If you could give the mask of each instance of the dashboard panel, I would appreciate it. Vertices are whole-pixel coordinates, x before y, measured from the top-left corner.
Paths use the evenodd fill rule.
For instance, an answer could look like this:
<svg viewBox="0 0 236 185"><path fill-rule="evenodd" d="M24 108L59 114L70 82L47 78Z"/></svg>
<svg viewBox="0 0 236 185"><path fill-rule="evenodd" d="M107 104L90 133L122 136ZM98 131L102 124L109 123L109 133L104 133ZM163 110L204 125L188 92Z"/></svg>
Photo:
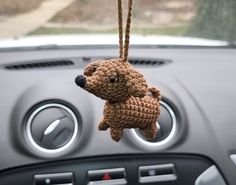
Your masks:
<svg viewBox="0 0 236 185"><path fill-rule="evenodd" d="M89 184L88 171L125 168L124 178L126 184L143 184L140 167L151 166L152 172L161 169L162 178L170 175L173 180L153 181L148 183L164 184L168 185L177 184L194 184L199 176L212 166L216 167L225 184L235 184L236 180L235 174L236 167L230 157L236 151L235 134L236 127L235 123L234 104L236 100L236 88L234 84L236 64L236 51L232 49L208 48L162 48L132 47L130 51L130 61L139 71L143 73L148 82L149 86L155 86L160 89L162 97L162 108L163 116L158 122L165 133L156 140L148 142L134 130L126 130L123 139L118 143L111 140L108 132L98 132L97 125L102 116L104 101L97 98L78 87L74 82L75 77L83 72L83 67L90 62L102 58L112 58L117 56L117 49L93 47L83 48L13 51L0 51L0 83L1 87L0 100L0 131L1 135L0 144L0 184L29 184L41 184L33 178L38 175L49 174L68 173L72 174L63 174L72 179L64 183L79 184ZM43 135L44 138L34 143L39 134ZM69 143L64 149L60 149L64 142ZM120 181L105 181L109 184L122 182ZM51 140L60 134L57 140ZM40 149L39 145L49 150ZM198 180L197 184L204 185ZM28 123L31 117L32 122Z"/></svg>

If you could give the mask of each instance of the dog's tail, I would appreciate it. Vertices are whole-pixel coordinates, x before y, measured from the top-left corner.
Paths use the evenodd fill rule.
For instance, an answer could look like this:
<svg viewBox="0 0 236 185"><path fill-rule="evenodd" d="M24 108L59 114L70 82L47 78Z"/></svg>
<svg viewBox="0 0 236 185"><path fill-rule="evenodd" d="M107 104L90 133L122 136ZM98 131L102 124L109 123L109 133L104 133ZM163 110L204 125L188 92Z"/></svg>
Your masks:
<svg viewBox="0 0 236 185"><path fill-rule="evenodd" d="M154 98L158 99L159 102L161 98L160 91L154 87L150 87L149 89L148 87L148 92L150 92Z"/></svg>

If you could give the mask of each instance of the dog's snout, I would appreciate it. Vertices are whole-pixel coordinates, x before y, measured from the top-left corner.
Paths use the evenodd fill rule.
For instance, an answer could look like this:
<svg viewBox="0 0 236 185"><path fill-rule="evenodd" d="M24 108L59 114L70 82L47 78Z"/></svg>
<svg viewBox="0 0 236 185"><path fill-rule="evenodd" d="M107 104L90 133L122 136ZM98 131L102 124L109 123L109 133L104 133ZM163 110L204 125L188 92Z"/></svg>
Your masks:
<svg viewBox="0 0 236 185"><path fill-rule="evenodd" d="M83 88L85 86L86 82L86 77L82 75L80 75L76 77L75 82L77 85Z"/></svg>

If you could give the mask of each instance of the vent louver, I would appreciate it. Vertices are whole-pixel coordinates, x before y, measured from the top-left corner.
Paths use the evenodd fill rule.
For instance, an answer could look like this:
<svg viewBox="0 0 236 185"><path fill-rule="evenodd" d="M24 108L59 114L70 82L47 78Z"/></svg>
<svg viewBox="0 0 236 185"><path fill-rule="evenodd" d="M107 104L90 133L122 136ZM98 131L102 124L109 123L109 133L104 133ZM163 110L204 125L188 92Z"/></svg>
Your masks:
<svg viewBox="0 0 236 185"><path fill-rule="evenodd" d="M54 61L47 61L37 62L27 63L15 64L9 65L5 65L4 68L10 70L23 70L30 69L43 68L58 67L74 65L74 63L70 60L58 60Z"/></svg>
<svg viewBox="0 0 236 185"><path fill-rule="evenodd" d="M149 59L151 60L147 59L142 59L136 58L138 59L131 59L133 58L129 59L129 63L133 65L149 66L158 66L166 64L171 62L170 60L162 59Z"/></svg>

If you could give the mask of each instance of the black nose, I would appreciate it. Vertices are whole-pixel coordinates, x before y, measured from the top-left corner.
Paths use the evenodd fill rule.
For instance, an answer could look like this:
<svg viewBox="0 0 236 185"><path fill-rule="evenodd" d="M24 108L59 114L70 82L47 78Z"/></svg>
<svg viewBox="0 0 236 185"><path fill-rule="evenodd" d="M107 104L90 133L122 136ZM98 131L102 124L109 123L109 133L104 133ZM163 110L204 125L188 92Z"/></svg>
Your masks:
<svg viewBox="0 0 236 185"><path fill-rule="evenodd" d="M82 75L78 75L75 80L75 83L79 86L83 88L85 86L86 82L86 77Z"/></svg>

